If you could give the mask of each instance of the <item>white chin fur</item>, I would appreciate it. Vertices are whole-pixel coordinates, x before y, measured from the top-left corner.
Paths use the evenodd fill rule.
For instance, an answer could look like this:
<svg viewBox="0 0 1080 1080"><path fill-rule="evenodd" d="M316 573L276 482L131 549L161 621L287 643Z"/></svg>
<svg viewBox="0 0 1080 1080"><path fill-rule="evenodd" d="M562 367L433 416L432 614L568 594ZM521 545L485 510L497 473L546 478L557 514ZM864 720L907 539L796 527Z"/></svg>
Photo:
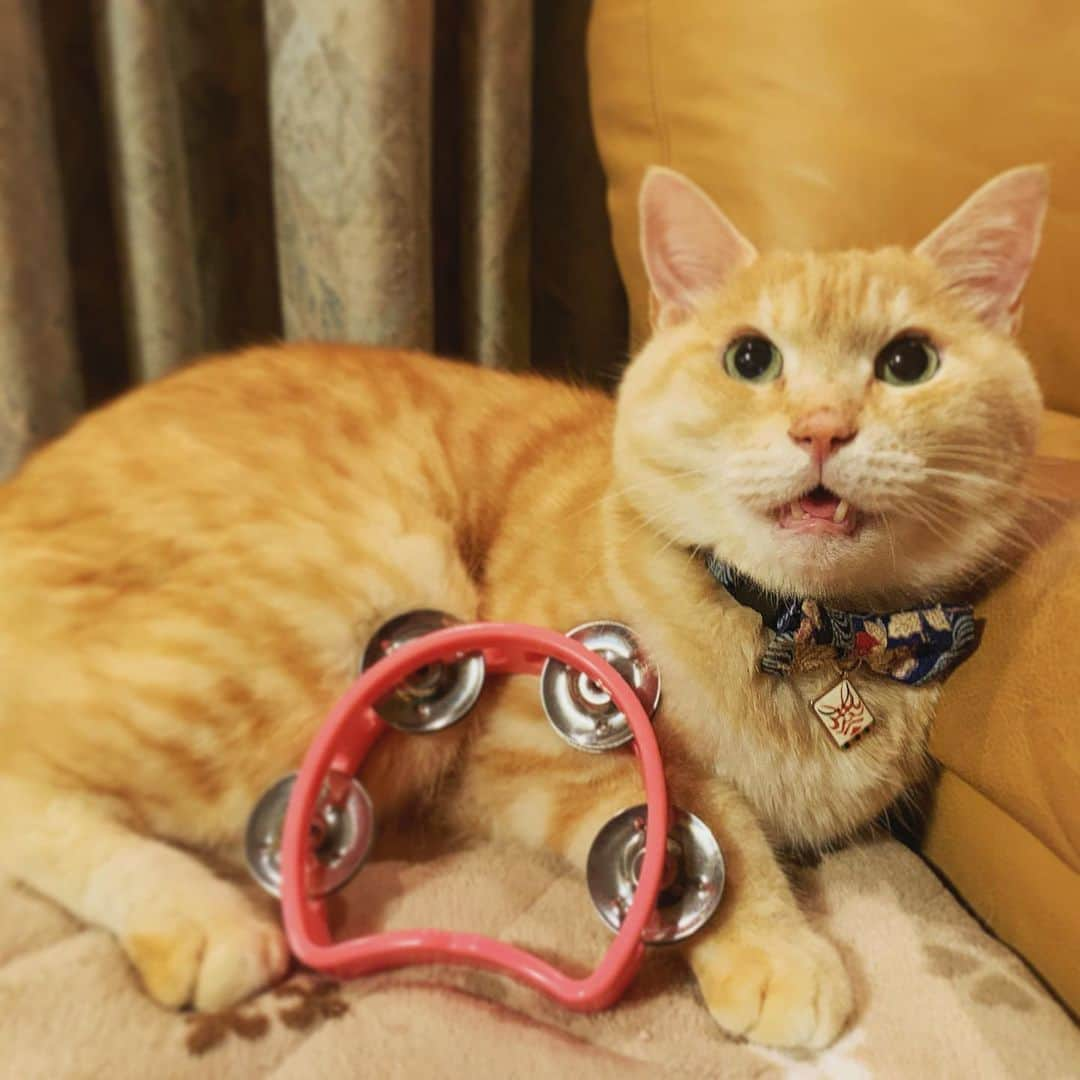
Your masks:
<svg viewBox="0 0 1080 1080"><path fill-rule="evenodd" d="M891 587L897 583L883 581L880 566L875 567L880 529L872 522L864 520L855 536L810 536L779 528L775 522L756 521L740 530L741 535L732 535L716 545L717 554L764 587L779 593L842 597L853 592L864 592L869 588Z"/></svg>

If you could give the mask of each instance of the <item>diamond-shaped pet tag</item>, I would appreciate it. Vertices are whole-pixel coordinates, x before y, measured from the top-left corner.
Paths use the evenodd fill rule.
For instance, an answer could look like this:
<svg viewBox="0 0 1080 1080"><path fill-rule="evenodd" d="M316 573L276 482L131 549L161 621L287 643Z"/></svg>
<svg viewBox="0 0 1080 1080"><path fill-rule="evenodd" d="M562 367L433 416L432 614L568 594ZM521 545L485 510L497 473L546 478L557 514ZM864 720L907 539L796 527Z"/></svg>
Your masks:
<svg viewBox="0 0 1080 1080"><path fill-rule="evenodd" d="M839 748L844 748L860 736L874 721L874 717L852 683L845 677L810 704Z"/></svg>

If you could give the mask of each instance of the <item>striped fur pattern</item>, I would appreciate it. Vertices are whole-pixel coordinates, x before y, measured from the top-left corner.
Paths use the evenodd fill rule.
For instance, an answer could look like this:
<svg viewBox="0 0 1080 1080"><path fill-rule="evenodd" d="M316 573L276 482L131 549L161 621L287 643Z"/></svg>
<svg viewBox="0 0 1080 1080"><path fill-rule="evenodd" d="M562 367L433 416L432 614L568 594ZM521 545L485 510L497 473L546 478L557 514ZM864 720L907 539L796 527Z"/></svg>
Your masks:
<svg viewBox="0 0 1080 1080"><path fill-rule="evenodd" d="M688 302L659 280L659 331L630 366L616 403L598 393L402 352L313 344L267 347L205 360L96 412L35 456L0 491L0 867L118 938L150 994L164 1005L218 1010L276 980L287 967L286 947L272 914L255 908L196 853L235 855L247 813L262 788L296 765L330 703L346 688L368 635L389 616L418 606L444 609L466 619L513 619L559 628L606 616L632 624L663 671L666 697L656 723L674 799L708 821L727 852L730 890L716 918L685 950L708 1007L725 1030L778 1046L825 1046L849 1016L851 988L837 949L810 929L772 852L777 845L814 849L853 833L921 776L936 689L864 677L858 689L879 722L851 752L838 753L806 704L825 688L820 671L778 681L757 671L765 640L758 617L719 590L691 549L708 550L770 587L863 606L954 593L996 558L1023 505L1011 494L1034 439L1040 399L1023 357L1004 330L959 297L928 257L903 251L757 257L747 242L730 240ZM548 731L531 679L508 679L490 687L470 722L434 737L384 739L363 777L384 815L432 797L462 832L552 850L580 865L601 823L641 796L632 756L576 754ZM845 545L825 538L800 545L768 519L769 508L808 485L807 457L785 434L794 415L820 402L858 418L860 436L833 459L836 479L862 507L868 524ZM906 391L882 386L869 375L874 349L909 324L936 335L945 359L939 379ZM731 335L751 325L785 350L785 377L764 388L727 377L717 357ZM669 192L646 191L643 219L667 229L664 204L700 198L681 178ZM647 235L646 255L693 248L693 238Z"/></svg>

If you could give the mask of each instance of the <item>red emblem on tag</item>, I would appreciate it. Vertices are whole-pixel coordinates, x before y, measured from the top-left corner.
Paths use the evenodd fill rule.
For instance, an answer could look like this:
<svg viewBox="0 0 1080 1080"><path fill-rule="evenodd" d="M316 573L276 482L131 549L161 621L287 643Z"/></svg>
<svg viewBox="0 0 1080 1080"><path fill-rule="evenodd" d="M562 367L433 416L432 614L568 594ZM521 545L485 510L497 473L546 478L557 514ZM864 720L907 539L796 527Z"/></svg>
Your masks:
<svg viewBox="0 0 1080 1080"><path fill-rule="evenodd" d="M874 722L873 716L851 682L846 677L812 702L812 707L837 745L842 748L854 741Z"/></svg>

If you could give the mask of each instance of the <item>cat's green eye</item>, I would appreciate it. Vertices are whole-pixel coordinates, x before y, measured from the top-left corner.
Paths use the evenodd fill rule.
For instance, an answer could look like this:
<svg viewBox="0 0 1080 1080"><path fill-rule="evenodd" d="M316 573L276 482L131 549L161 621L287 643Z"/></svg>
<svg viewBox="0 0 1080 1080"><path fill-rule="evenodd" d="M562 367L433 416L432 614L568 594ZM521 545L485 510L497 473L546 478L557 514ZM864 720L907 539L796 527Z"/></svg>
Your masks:
<svg viewBox="0 0 1080 1080"><path fill-rule="evenodd" d="M782 368L782 356L777 346L763 336L749 334L738 337L729 344L724 353L724 366L727 373L733 378L754 383L764 383L774 380L780 375Z"/></svg>
<svg viewBox="0 0 1080 1080"><path fill-rule="evenodd" d="M924 382L933 377L940 365L940 358L935 348L924 338L910 335L896 338L881 350L875 359L875 376L886 383L896 386L909 386Z"/></svg>

